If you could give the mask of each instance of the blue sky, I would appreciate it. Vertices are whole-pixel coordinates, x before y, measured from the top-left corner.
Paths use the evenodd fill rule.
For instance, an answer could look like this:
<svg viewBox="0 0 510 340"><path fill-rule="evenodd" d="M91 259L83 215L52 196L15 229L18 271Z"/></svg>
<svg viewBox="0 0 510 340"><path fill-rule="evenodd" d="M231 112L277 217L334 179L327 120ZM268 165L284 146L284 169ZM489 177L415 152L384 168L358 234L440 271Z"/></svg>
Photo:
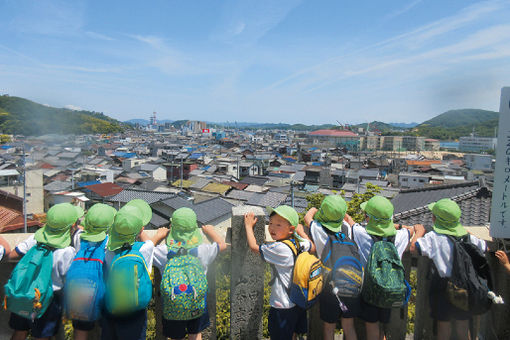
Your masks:
<svg viewBox="0 0 510 340"><path fill-rule="evenodd" d="M49 105L99 111L118 119L147 118L155 110L159 119L191 119L215 121L283 122L313 124L343 122L357 123L377 120L388 122L421 122L449 109L474 108L498 110L501 87L510 85L510 1L424 0L367 1L361 0L306 1L292 0L162 1L100 1L0 0L0 92L23 97Z"/></svg>

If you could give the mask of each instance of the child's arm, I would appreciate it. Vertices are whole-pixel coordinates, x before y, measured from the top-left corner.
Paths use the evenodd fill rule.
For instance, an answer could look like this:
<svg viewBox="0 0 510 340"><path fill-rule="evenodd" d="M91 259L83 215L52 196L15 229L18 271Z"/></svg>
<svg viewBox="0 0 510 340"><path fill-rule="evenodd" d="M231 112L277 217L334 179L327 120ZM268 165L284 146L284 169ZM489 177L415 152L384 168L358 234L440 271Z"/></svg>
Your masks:
<svg viewBox="0 0 510 340"><path fill-rule="evenodd" d="M305 225L306 223L307 227L310 227L310 225L314 218L314 215L317 213L318 209L314 207L311 207L307 212L304 217Z"/></svg>
<svg viewBox="0 0 510 340"><path fill-rule="evenodd" d="M218 234L215 230L214 226L210 225L204 225L203 227L202 225L202 230L207 237L208 237L214 242L218 244L220 252L224 251L227 247L226 243L225 242Z"/></svg>
<svg viewBox="0 0 510 340"><path fill-rule="evenodd" d="M4 257L9 256L11 251L9 243L1 236L0 237L0 244L4 249Z"/></svg>
<svg viewBox="0 0 510 340"><path fill-rule="evenodd" d="M251 250L255 253L259 254L259 247L255 238L254 234L253 229L258 219L259 218L256 218L253 212L248 212L250 213L245 214L244 218L245 222L245 227L248 245Z"/></svg>
<svg viewBox="0 0 510 340"><path fill-rule="evenodd" d="M350 215L346 213L344 217L344 221L348 223L351 228L355 223L356 223Z"/></svg>
<svg viewBox="0 0 510 340"><path fill-rule="evenodd" d="M304 229L303 225L299 224L298 225L295 230L298 235L304 239L309 241L311 245L310 248L310 252L314 253L316 252L316 248L314 243L305 232Z"/></svg>
<svg viewBox="0 0 510 340"><path fill-rule="evenodd" d="M507 255L504 251L500 250L499 250L495 252L495 255L498 259L501 265L503 265L507 272L510 273L510 262Z"/></svg>
<svg viewBox="0 0 510 340"><path fill-rule="evenodd" d="M417 254L416 244L417 240L425 235L426 231L423 225L419 224L417 224L413 226L414 232L414 234L411 240L411 243L409 249L412 254Z"/></svg>
<svg viewBox="0 0 510 340"><path fill-rule="evenodd" d="M167 235L170 229L168 228L162 227L157 229L157 231L152 238L150 238L147 232L143 231L140 235L140 240L143 242L150 240L153 242L154 246L157 246Z"/></svg>

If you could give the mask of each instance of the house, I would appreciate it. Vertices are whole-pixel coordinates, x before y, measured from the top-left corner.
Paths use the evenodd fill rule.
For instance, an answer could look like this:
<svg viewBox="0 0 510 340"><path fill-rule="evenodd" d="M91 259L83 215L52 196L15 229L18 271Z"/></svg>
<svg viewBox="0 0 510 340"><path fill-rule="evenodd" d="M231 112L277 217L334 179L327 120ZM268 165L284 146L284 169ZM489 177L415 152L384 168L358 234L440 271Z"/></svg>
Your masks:
<svg viewBox="0 0 510 340"><path fill-rule="evenodd" d="M403 172L401 173L400 173L398 178L400 187L405 188L422 188L429 184L430 180L432 176L426 173L407 173Z"/></svg>
<svg viewBox="0 0 510 340"><path fill-rule="evenodd" d="M23 198L5 191L0 190L0 233L13 232L18 232L23 230L25 226L23 208ZM27 232L35 232L40 227L45 224L36 218L35 219L33 214L28 214L27 219Z"/></svg>
<svg viewBox="0 0 510 340"><path fill-rule="evenodd" d="M493 156L491 155L477 154L465 154L464 157L465 164L467 168L471 170L475 170L490 171L494 169L493 166Z"/></svg>

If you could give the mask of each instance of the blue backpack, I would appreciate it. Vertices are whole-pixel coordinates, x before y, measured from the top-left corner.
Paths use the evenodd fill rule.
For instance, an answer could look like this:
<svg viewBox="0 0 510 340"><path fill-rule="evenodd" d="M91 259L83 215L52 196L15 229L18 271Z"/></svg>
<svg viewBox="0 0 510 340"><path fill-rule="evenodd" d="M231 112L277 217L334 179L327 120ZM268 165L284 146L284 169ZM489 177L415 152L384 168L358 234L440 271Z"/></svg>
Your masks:
<svg viewBox="0 0 510 340"><path fill-rule="evenodd" d="M152 296L152 284L146 262L143 256L140 252L143 242L136 242L130 247L125 247L117 250L109 269L106 285L105 305L108 312L115 315L122 315L145 309L148 305Z"/></svg>
<svg viewBox="0 0 510 340"><path fill-rule="evenodd" d="M66 281L64 289L64 306L65 312L68 318L73 320L90 321L94 321L100 318L104 302L105 288L103 267L105 256L105 247L107 239L101 242L90 242L82 239L80 249L74 259L66 276Z"/></svg>
<svg viewBox="0 0 510 340"><path fill-rule="evenodd" d="M191 320L200 317L205 311L206 305L205 303L208 286L207 280L204 269L196 253L197 248L193 248L189 252L182 247L177 253L168 251L168 261L165 267L161 283L161 291L163 298L163 318L169 320Z"/></svg>

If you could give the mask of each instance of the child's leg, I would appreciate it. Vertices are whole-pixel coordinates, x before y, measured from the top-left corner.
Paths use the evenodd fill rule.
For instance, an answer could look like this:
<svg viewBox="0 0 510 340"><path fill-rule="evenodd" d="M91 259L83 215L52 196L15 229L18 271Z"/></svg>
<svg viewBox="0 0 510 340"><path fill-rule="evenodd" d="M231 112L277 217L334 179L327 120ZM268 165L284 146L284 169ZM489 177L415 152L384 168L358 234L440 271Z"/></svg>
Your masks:
<svg viewBox="0 0 510 340"><path fill-rule="evenodd" d="M469 340L471 339L469 329L469 320L456 320L456 324L455 329L457 337L457 339L465 339Z"/></svg>
<svg viewBox="0 0 510 340"><path fill-rule="evenodd" d="M356 340L357 336L354 324L354 318L346 318L342 317L341 320L342 327L344 336L344 340ZM333 331L333 337L334 335L334 329Z"/></svg>
<svg viewBox="0 0 510 340"><path fill-rule="evenodd" d="M79 329L74 329L74 340L87 340L88 335L88 331L78 330Z"/></svg>
<svg viewBox="0 0 510 340"><path fill-rule="evenodd" d="M334 334L336 327L336 323L323 322L323 328L324 332L323 337L324 340L334 340Z"/></svg>
<svg viewBox="0 0 510 340"><path fill-rule="evenodd" d="M188 340L201 340L202 338L201 333L197 333L199 334L189 334L188 336Z"/></svg>
<svg viewBox="0 0 510 340"><path fill-rule="evenodd" d="M88 333L94 329L95 323L94 321L86 321L72 320L72 323L74 331L74 340L87 340L88 336Z"/></svg>
<svg viewBox="0 0 510 340"><path fill-rule="evenodd" d="M28 331L25 331L15 330L12 335L11 338L11 340L24 340L26 339L28 335Z"/></svg>
<svg viewBox="0 0 510 340"><path fill-rule="evenodd" d="M437 340L449 340L450 338L451 329L451 325L450 321L441 321L437 320Z"/></svg>
<svg viewBox="0 0 510 340"><path fill-rule="evenodd" d="M367 340L380 340L380 333L379 322L365 322Z"/></svg>

